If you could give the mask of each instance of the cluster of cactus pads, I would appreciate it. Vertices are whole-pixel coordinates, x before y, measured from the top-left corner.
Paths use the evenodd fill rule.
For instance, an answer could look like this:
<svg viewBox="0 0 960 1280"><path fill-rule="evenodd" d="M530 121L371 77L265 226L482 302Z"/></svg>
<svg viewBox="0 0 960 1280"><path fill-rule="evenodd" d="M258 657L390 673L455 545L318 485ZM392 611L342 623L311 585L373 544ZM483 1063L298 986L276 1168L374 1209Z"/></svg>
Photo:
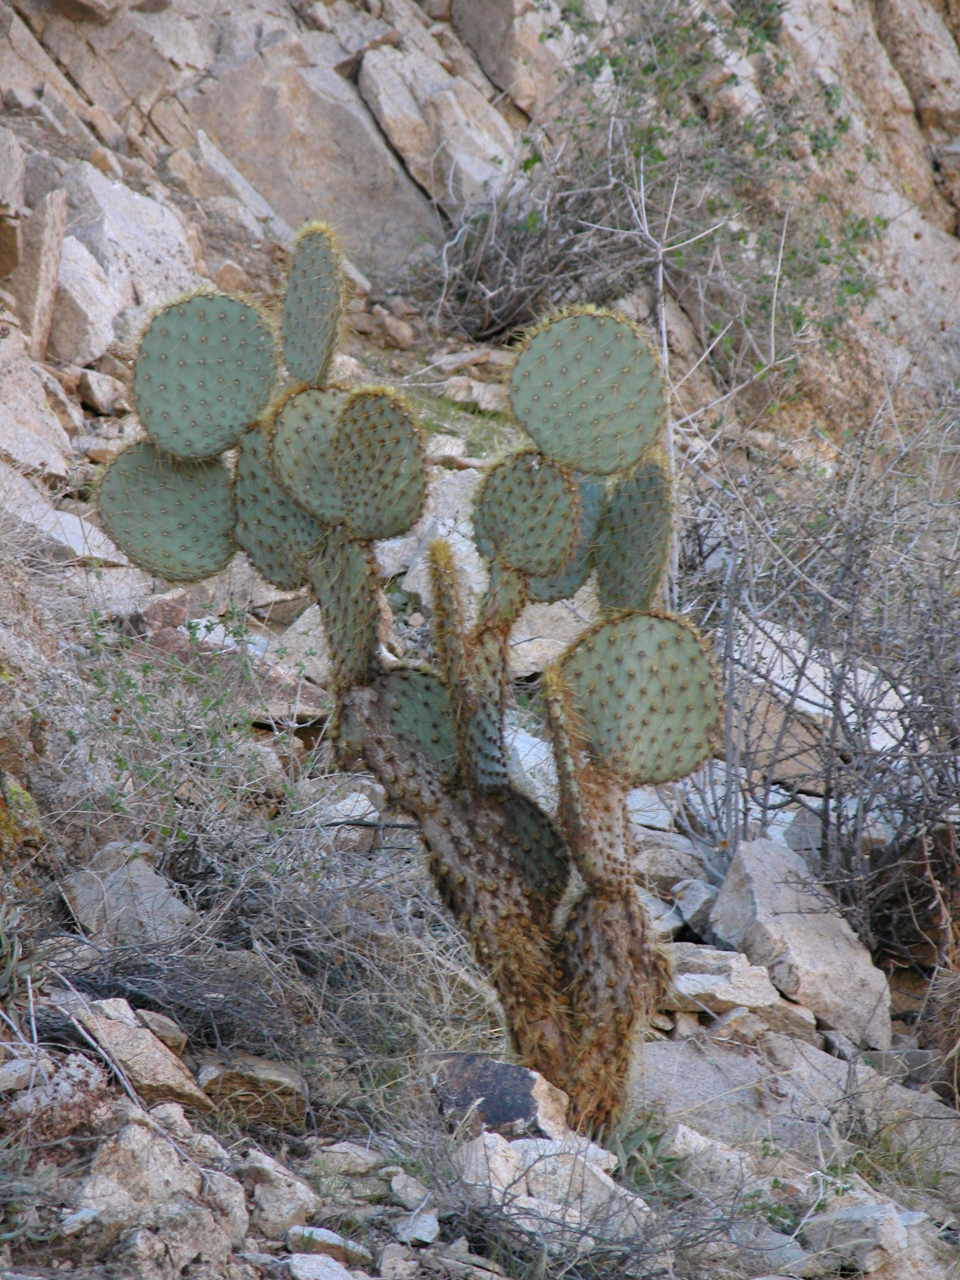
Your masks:
<svg viewBox="0 0 960 1280"><path fill-rule="evenodd" d="M718 694L706 646L692 625L655 607L671 539L671 482L658 440L664 415L662 381L656 355L635 328L617 315L584 308L565 312L526 335L512 373L509 398L528 445L488 467L473 512L477 545L489 565L489 585L473 625L467 628L450 546L438 540L430 552L436 666L383 664L379 633L383 602L372 543L407 531L422 514L427 487L421 432L400 397L381 386L350 390L326 382L337 333L342 292L338 257L326 228L312 223L297 236L283 307L276 324L247 302L206 291L172 303L154 316L142 339L133 383L146 440L133 444L107 468L99 494L103 524L133 562L170 581L196 581L222 569L238 548L267 580L286 590L308 585L320 607L334 662L340 750L361 755L398 805L415 814L422 825L435 881L497 987L519 1055L571 1094L574 1119L592 1128L609 1124L622 1104L632 1035L662 994L667 975L641 905L624 800L629 788L683 777L709 755L719 722ZM527 603L565 600L578 590L595 572L602 618L545 672L544 685L560 786L559 819L554 820L509 783L504 735L510 630Z"/></svg>

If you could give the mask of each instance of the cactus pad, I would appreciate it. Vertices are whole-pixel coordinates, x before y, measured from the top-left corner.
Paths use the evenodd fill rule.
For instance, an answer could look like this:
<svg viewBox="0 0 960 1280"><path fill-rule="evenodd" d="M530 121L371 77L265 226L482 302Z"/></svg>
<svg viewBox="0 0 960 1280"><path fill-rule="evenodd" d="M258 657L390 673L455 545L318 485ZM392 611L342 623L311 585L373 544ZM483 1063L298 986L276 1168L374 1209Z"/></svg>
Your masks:
<svg viewBox="0 0 960 1280"><path fill-rule="evenodd" d="M602 482L587 476L579 476L577 480L580 496L581 513L579 538L567 563L560 572L548 577L531 576L528 580L528 593L530 601L548 603L572 598L583 585L593 568L594 544L598 525L603 508L605 491Z"/></svg>
<svg viewBox="0 0 960 1280"><path fill-rule="evenodd" d="M689 774L710 754L719 726L720 710L717 684L705 642L691 624L669 616L635 613L598 625L570 647L555 664L555 674L568 689L580 734L599 767L630 785L662 783Z"/></svg>
<svg viewBox="0 0 960 1280"><path fill-rule="evenodd" d="M337 336L340 318L343 288L339 257L328 228L313 222L300 231L295 241L283 306L281 331L285 364L290 376L296 381L319 387L325 381Z"/></svg>
<svg viewBox="0 0 960 1280"><path fill-rule="evenodd" d="M104 528L134 564L171 582L196 582L223 569L236 549L234 538L235 508L233 490L228 472L219 460L182 463L173 460L144 440L127 448L107 467L100 486L99 508Z"/></svg>
<svg viewBox="0 0 960 1280"><path fill-rule="evenodd" d="M401 400L391 393L378 389L364 389L350 395L341 412L335 443L335 473L344 499L346 524L355 537L365 540L387 539L406 532L418 519L423 509L426 491L425 453L421 434Z"/></svg>
<svg viewBox="0 0 960 1280"><path fill-rule="evenodd" d="M307 566L307 577L320 609L329 644L337 690L369 683L374 674L378 639L379 606L376 565L369 545L349 540L341 526L331 527L320 550Z"/></svg>
<svg viewBox="0 0 960 1280"><path fill-rule="evenodd" d="M535 451L526 451L510 456L489 471L478 491L473 514L476 541L481 553L491 558L497 557L514 569L540 577L560 572L573 553L579 533L580 503L578 488L569 471L548 461Z"/></svg>
<svg viewBox="0 0 960 1280"><path fill-rule="evenodd" d="M141 422L156 446L182 460L211 458L233 445L269 403L276 372L274 335L255 307L224 295L200 293L169 305L155 315L141 339L132 386Z"/></svg>
<svg viewBox="0 0 960 1280"><path fill-rule="evenodd" d="M651 456L618 481L608 495L597 533L594 560L598 574L598 594L603 609L647 611L652 606L668 556L671 541L673 508L667 472L657 457Z"/></svg>
<svg viewBox="0 0 960 1280"><path fill-rule="evenodd" d="M396 736L405 746L418 752L434 766L442 780L448 781L456 774L458 756L454 714L449 692L445 684L432 673L411 668L396 670L383 677L380 684L384 701L388 709L390 726Z"/></svg>
<svg viewBox="0 0 960 1280"><path fill-rule="evenodd" d="M339 417L348 393L337 389L308 389L289 396L278 406L273 418L270 441L270 463L279 482L306 512L318 519L332 523L341 522L345 516L344 498L336 479L334 456Z"/></svg>
<svg viewBox="0 0 960 1280"><path fill-rule="evenodd" d="M610 474L636 462L658 433L664 414L662 380L657 357L643 337L627 321L607 312L574 311L549 322L533 333L517 360L511 376L511 404L516 418L546 456L555 461L590 474Z"/></svg>
<svg viewBox="0 0 960 1280"><path fill-rule="evenodd" d="M328 529L297 506L275 479L269 465L267 439L262 431L255 429L243 437L238 454L235 476L235 490L237 507L236 540L256 570L270 583L284 590L297 590L306 581L306 561L316 553Z"/></svg>

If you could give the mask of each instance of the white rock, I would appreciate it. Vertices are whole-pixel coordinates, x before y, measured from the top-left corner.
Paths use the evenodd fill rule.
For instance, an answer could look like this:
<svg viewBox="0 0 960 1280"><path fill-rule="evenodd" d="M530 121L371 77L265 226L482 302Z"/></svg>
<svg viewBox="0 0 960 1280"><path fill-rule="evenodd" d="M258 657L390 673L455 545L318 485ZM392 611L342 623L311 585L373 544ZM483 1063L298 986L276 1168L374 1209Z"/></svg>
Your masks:
<svg viewBox="0 0 960 1280"><path fill-rule="evenodd" d="M29 352L34 359L41 360L45 357L52 320L62 244L67 226L67 198L63 190L54 190L43 196L31 214L21 223L21 253L18 265L5 281L5 287L15 298L21 322L29 337Z"/></svg>
<svg viewBox="0 0 960 1280"><path fill-rule="evenodd" d="M775 986L787 996L813 1011L826 1026L843 1032L856 1043L882 1049L890 1047L890 994L885 976L872 963L868 952L836 909L831 908L823 889L814 882L802 857L783 844L764 840L740 844L711 912L710 921L714 933L727 944L745 953L754 964L765 966Z"/></svg>
<svg viewBox="0 0 960 1280"><path fill-rule="evenodd" d="M499 1134L485 1131L475 1138L464 1144L454 1152L453 1161L463 1182L469 1187L477 1188L498 1200L528 1194L522 1152L513 1150L513 1145Z"/></svg>
<svg viewBox="0 0 960 1280"><path fill-rule="evenodd" d="M116 292L104 269L84 243L72 235L66 235L63 243L48 351L53 358L64 363L83 366L92 363L105 353L114 339L114 322L126 304L126 291Z"/></svg>
<svg viewBox="0 0 960 1280"><path fill-rule="evenodd" d="M58 510L27 480L0 460L0 509L22 532L28 540L33 540L41 550L55 560L95 560L111 565L126 565L126 558L104 533L89 522L68 512Z"/></svg>
<svg viewBox="0 0 960 1280"><path fill-rule="evenodd" d="M354 1280L351 1271L341 1263L330 1257L313 1254L293 1254L287 1260L287 1269L291 1280Z"/></svg>
<svg viewBox="0 0 960 1280"><path fill-rule="evenodd" d="M30 358L24 337L12 327L0 341L0 455L21 469L60 479L67 477L72 451L71 441L49 401L45 371Z"/></svg>
<svg viewBox="0 0 960 1280"><path fill-rule="evenodd" d="M319 1198L309 1185L271 1157L252 1148L236 1165L234 1171L244 1184L252 1189L253 1207L250 1221L256 1230L270 1238L281 1238L291 1226L304 1223L316 1213L320 1206Z"/></svg>
<svg viewBox="0 0 960 1280"><path fill-rule="evenodd" d="M195 912L176 896L169 882L140 857L133 857L114 870L106 871L97 867L74 872L61 882L60 888L75 917L85 932L108 944L121 946L169 941L181 934L196 918Z"/></svg>

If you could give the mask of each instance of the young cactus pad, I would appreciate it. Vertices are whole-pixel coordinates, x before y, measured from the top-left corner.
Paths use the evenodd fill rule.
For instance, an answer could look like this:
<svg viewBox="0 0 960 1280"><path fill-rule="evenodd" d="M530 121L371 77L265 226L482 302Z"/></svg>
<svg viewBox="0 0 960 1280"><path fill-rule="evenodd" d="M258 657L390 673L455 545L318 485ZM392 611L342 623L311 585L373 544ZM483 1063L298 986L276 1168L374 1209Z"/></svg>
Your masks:
<svg viewBox="0 0 960 1280"><path fill-rule="evenodd" d="M339 389L308 389L289 396L276 409L270 431L270 462L279 481L304 510L319 520L335 523L343 521L346 514L345 500L335 474L334 453L340 413L349 394Z"/></svg>
<svg viewBox="0 0 960 1280"><path fill-rule="evenodd" d="M653 605L668 557L672 537L673 507L668 473L656 451L617 481L608 495L597 532L593 556L598 575L598 596L604 610L649 610Z"/></svg>
<svg viewBox="0 0 960 1280"><path fill-rule="evenodd" d="M341 413L335 438L334 471L344 501L346 525L355 537L365 540L389 539L405 532L416 522L422 512L426 494L425 450L421 434L400 398L381 389L361 389L350 396Z"/></svg>
<svg viewBox="0 0 960 1280"><path fill-rule="evenodd" d="M626 320L607 312L573 311L535 330L517 359L511 377L510 397L514 415L545 455L555 461L590 474L607 475L634 464L658 434L664 415L662 380L658 359L644 338Z"/></svg>
<svg viewBox="0 0 960 1280"><path fill-rule="evenodd" d="M219 460L179 463L160 452L152 443L143 441L129 446L107 467L99 490L99 509L105 530L136 566L172 582L197 582L223 569L237 548L234 541L235 512L234 493L228 472Z"/></svg>
<svg viewBox="0 0 960 1280"><path fill-rule="evenodd" d="M169 305L155 315L141 339L133 380L134 397L143 427L159 448L182 460L211 458L235 444L268 404L274 383L276 366L274 334L257 309L227 295L200 293Z"/></svg>
<svg viewBox="0 0 960 1280"><path fill-rule="evenodd" d="M531 576L528 580L528 598L534 602L554 602L572 598L584 584L593 567L594 544L598 525L603 509L605 492L603 482L592 477L578 476L577 481L580 497L580 529L578 541L567 563L559 573L544 577Z"/></svg>
<svg viewBox="0 0 960 1280"><path fill-rule="evenodd" d="M237 509L236 540L256 570L270 583L284 590L297 590L306 581L306 563L317 551L329 529L296 505L274 477L269 465L267 438L261 429L252 429L243 438L238 453L235 477L235 490Z"/></svg>
<svg viewBox="0 0 960 1280"><path fill-rule="evenodd" d="M506 564L519 571L542 576L557 573L565 567L576 546L580 524L580 501L578 487L568 471L548 461L534 450L515 454L496 465L485 477L474 504L474 525L478 549L489 558L498 557Z"/></svg>
<svg viewBox="0 0 960 1280"><path fill-rule="evenodd" d="M719 727L720 708L717 684L705 643L693 626L670 616L634 613L596 626L561 655L552 673L569 691L578 733L600 768L631 785L663 783L689 774L711 753Z"/></svg>
<svg viewBox="0 0 960 1280"><path fill-rule="evenodd" d="M303 228L296 238L282 311L282 337L284 358L290 378L317 387L325 381L337 336L340 318L343 286L339 257L328 229L321 224L313 223Z"/></svg>

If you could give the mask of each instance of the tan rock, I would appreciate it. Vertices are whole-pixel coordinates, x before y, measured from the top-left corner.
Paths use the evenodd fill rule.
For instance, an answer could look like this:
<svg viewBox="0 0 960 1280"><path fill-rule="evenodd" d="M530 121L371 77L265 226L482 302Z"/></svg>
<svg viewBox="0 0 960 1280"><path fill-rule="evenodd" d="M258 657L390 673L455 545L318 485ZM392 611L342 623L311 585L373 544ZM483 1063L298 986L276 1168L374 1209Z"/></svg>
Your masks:
<svg viewBox="0 0 960 1280"><path fill-rule="evenodd" d="M246 1119L282 1127L302 1123L306 1113L307 1085L300 1074L285 1064L250 1054L235 1052L227 1059L209 1058L202 1063L196 1076L200 1087L221 1106L225 1106Z"/></svg>
<svg viewBox="0 0 960 1280"><path fill-rule="evenodd" d="M66 235L60 265L57 292L48 348L52 359L81 366L99 359L107 350L114 338L114 321L130 299L116 292L103 268L86 246L72 235Z"/></svg>
<svg viewBox="0 0 960 1280"><path fill-rule="evenodd" d="M415 49L398 50L384 45L365 54L357 86L369 108L416 180L442 207L452 212L489 194L507 180L514 149L514 136L502 117L471 84L444 71L440 65Z"/></svg>
<svg viewBox="0 0 960 1280"><path fill-rule="evenodd" d="M886 1050L890 1045L890 996L886 978L872 963L868 952L836 909L825 900L823 889L813 880L802 857L784 845L766 839L740 844L710 914L711 928L721 940L743 952L756 965L763 965L780 992L811 1010L828 1027L844 1032L857 1044Z"/></svg>
<svg viewBox="0 0 960 1280"><path fill-rule="evenodd" d="M252 1192L253 1205L251 1220L253 1227L268 1238L277 1239L282 1237L290 1227L306 1223L320 1209L320 1199L307 1183L293 1174L275 1159L251 1148L235 1166L235 1173Z"/></svg>
<svg viewBox="0 0 960 1280"><path fill-rule="evenodd" d="M148 1029L138 1024L136 1016L126 1001L118 999L97 1001L70 1000L62 999L60 1005L98 1044L122 1072L138 1095L147 1103L176 1102L197 1110L208 1111L214 1109L211 1100L198 1086L179 1058Z"/></svg>
<svg viewBox="0 0 960 1280"><path fill-rule="evenodd" d="M67 195L62 189L45 195L32 213L21 225L21 256L18 265L7 281L7 286L15 297L22 324L29 335L29 353L35 359L40 360L44 358L53 317L54 301L57 289L61 251L67 224Z"/></svg>
<svg viewBox="0 0 960 1280"><path fill-rule="evenodd" d="M9 129L0 126L0 212L19 214L24 208L24 191L25 157L16 135Z"/></svg>
<svg viewBox="0 0 960 1280"><path fill-rule="evenodd" d="M196 913L177 897L168 881L156 872L141 855L128 856L125 847L118 866L94 859L87 868L70 874L61 883L60 888L73 914L86 933L113 945L134 945L140 943L169 941L184 932L196 919Z"/></svg>

